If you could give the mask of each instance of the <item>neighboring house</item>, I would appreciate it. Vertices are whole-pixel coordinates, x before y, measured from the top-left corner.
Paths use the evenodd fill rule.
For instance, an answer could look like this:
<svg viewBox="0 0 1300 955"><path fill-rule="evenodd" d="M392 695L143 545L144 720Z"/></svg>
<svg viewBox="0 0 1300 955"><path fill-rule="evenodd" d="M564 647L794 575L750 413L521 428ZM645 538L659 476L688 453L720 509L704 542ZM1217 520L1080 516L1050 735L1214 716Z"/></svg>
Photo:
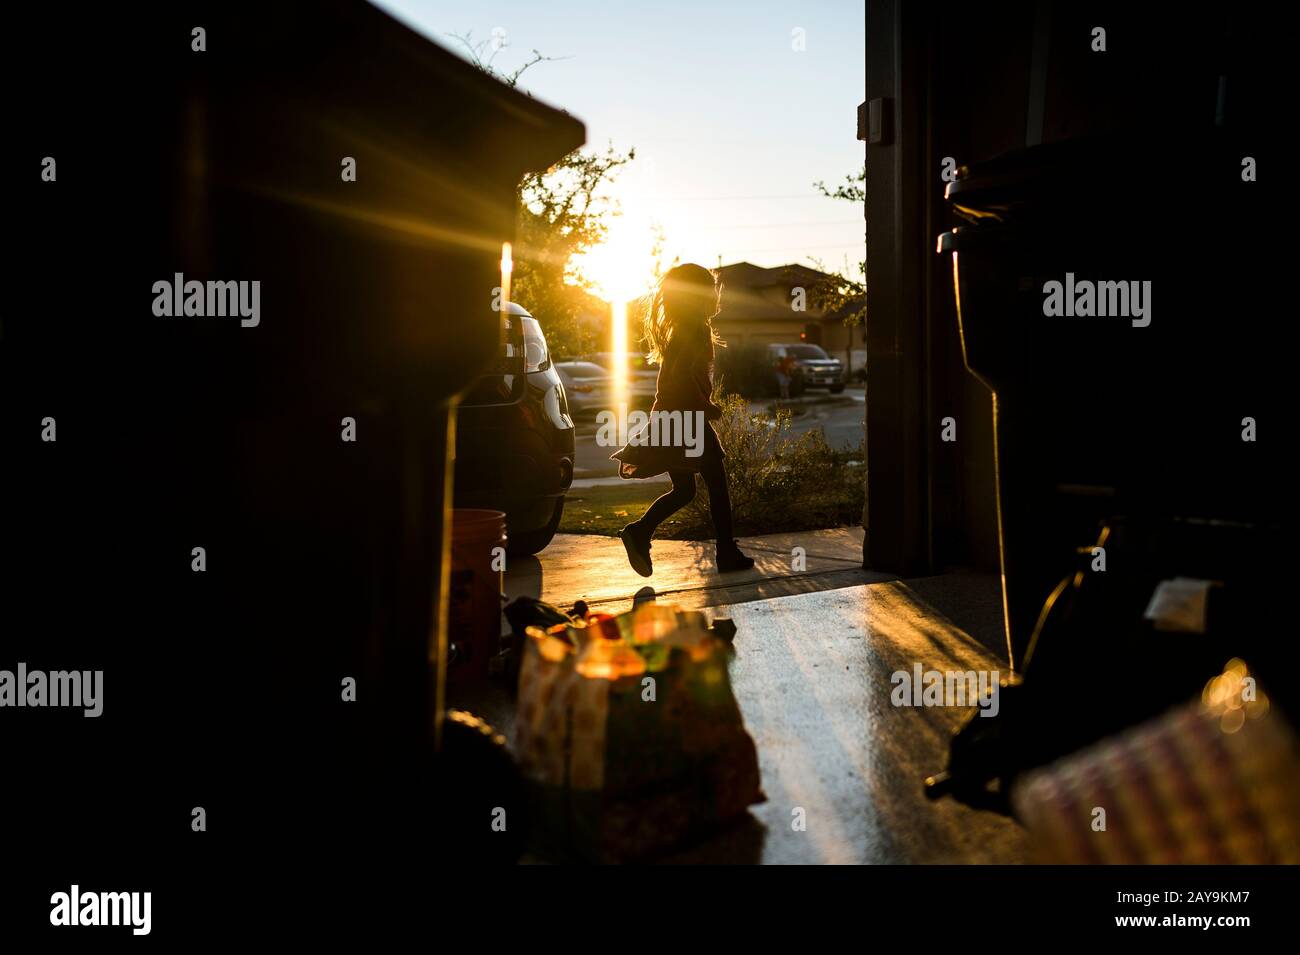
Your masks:
<svg viewBox="0 0 1300 955"><path fill-rule="evenodd" d="M865 375L866 363L866 333L865 324L860 321L855 325L845 325L845 318L860 307L861 300L857 299L843 304L840 308L823 314L819 321L822 334L821 344L832 357L841 357L850 376L860 371Z"/></svg>
<svg viewBox="0 0 1300 955"><path fill-rule="evenodd" d="M729 347L741 348L748 345L805 341L823 346L831 355L844 359L851 371L860 368L865 358L864 326L849 327L844 324L844 317L851 309L845 308L829 313L813 305L813 288L832 277L816 269L795 264L764 268L745 261L719 267L723 288L720 311L714 323ZM803 311L795 310L799 303L798 288L803 290Z"/></svg>

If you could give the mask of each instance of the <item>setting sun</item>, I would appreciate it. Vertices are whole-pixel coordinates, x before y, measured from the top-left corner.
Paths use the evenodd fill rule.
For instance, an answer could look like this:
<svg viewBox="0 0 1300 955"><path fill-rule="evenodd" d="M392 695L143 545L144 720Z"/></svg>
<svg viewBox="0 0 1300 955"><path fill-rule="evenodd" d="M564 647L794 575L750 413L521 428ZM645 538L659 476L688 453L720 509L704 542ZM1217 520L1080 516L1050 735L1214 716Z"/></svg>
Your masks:
<svg viewBox="0 0 1300 955"><path fill-rule="evenodd" d="M574 257L573 264L576 277L592 286L595 292L607 301L634 299L647 291L653 280L654 258L654 237L651 223L643 216L630 216L625 213L613 223L604 242Z"/></svg>
<svg viewBox="0 0 1300 955"><path fill-rule="evenodd" d="M610 306L610 350L617 356L613 373L613 393L615 404L620 405L626 401L628 392L628 369L625 357L628 351L627 314L628 303L648 291L653 282L655 257L653 228L649 218L642 214L623 212L611 226L605 241L574 258L573 263L576 278L590 285Z"/></svg>

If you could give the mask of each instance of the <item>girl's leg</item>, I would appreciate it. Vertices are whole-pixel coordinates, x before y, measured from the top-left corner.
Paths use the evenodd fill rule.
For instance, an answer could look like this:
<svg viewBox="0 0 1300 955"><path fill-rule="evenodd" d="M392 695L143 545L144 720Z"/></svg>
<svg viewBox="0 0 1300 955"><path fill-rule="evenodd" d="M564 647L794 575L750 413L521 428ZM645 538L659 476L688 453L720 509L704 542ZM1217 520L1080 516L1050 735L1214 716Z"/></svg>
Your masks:
<svg viewBox="0 0 1300 955"><path fill-rule="evenodd" d="M712 428L706 428L705 437L706 446L701 464L701 475L705 482L709 497L711 518L714 524L717 540L716 561L719 571L742 570L752 568L755 562L740 551L733 538L733 522L727 480L721 447Z"/></svg>
<svg viewBox="0 0 1300 955"><path fill-rule="evenodd" d="M645 578L652 575L653 567L650 551L650 540L657 527L668 517L688 504L694 497L696 489L694 472L670 470L669 475L672 481L672 489L652 502L642 518L624 527L619 535L623 542L631 565L636 572Z"/></svg>
<svg viewBox="0 0 1300 955"><path fill-rule="evenodd" d="M708 492L711 516L719 545L733 546L733 525L727 480L720 445L715 433L711 427L705 427L705 446L702 456L700 473Z"/></svg>
<svg viewBox="0 0 1300 955"><path fill-rule="evenodd" d="M694 472L670 470L669 475L672 481L672 489L659 497L650 505L646 512L635 524L639 534L648 541L657 527L667 518L691 502L695 496L696 488Z"/></svg>

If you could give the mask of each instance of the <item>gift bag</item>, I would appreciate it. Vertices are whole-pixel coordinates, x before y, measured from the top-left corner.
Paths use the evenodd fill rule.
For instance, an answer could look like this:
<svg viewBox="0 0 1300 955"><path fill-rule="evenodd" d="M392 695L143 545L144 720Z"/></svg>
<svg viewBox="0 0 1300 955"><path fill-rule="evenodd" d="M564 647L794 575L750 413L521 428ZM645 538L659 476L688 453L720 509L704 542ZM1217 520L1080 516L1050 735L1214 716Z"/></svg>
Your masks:
<svg viewBox="0 0 1300 955"><path fill-rule="evenodd" d="M574 855L590 861L630 861L661 852L744 814L749 805L763 801L755 746L745 727L728 678L729 647L710 632L702 615L648 602L618 617L595 614L582 626L529 627L519 681L516 739L520 764L533 790L540 851L549 855Z"/></svg>

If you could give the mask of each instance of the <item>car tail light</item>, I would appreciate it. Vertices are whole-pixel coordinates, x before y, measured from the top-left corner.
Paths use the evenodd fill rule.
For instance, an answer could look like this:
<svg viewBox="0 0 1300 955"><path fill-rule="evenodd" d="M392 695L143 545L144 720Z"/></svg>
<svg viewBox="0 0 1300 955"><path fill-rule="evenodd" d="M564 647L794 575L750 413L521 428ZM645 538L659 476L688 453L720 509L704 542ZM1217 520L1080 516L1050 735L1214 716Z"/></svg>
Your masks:
<svg viewBox="0 0 1300 955"><path fill-rule="evenodd" d="M510 376L522 374L524 364L524 331L521 320L512 316L505 312L501 316L501 340L498 356L495 364L487 374L503 376Z"/></svg>
<svg viewBox="0 0 1300 955"><path fill-rule="evenodd" d="M547 344L539 324L536 320L530 317L521 317L520 322L522 326L525 363L525 373L543 371L550 367L550 362Z"/></svg>

